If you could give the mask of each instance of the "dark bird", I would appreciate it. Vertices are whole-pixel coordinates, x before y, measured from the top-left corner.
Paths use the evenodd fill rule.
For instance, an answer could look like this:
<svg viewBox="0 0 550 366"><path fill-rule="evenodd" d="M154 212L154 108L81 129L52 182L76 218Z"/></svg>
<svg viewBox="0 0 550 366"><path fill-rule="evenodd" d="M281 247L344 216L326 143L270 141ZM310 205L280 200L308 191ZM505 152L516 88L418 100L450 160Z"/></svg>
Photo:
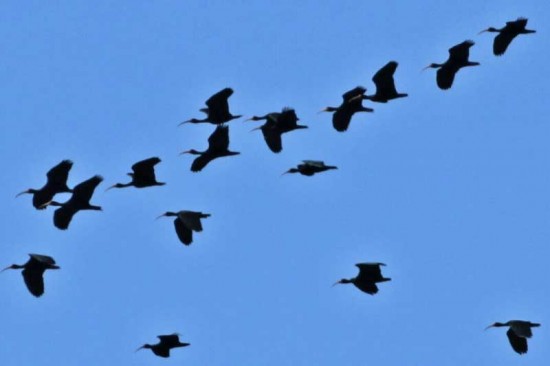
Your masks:
<svg viewBox="0 0 550 366"><path fill-rule="evenodd" d="M332 286L339 284L347 284L351 283L355 285L360 290L371 295L377 294L378 290L376 283L382 282L391 281L391 278L384 278L381 272L381 266L385 266L385 263L360 263L355 265L359 268L359 273L356 277L349 279L341 279Z"/></svg>
<svg viewBox="0 0 550 366"><path fill-rule="evenodd" d="M438 87L444 90L451 88L456 74L462 67L475 66L479 65L479 62L475 62L469 61L469 49L475 44L472 40L468 40L454 46L449 49L449 57L445 63L441 64L433 63L423 69L432 68L439 68L436 78Z"/></svg>
<svg viewBox="0 0 550 366"><path fill-rule="evenodd" d="M500 29L490 27L487 29L480 32L480 34L484 32L492 32L499 33L494 40L493 47L493 51L494 55L499 56L503 55L512 41L515 37L521 34L527 34L537 32L534 30L530 30L526 29L526 27L528 20L527 18L519 18L515 21L510 21L506 22L506 26Z"/></svg>
<svg viewBox="0 0 550 366"><path fill-rule="evenodd" d="M206 102L207 107L199 110L207 114L207 117L201 120L194 118L180 123L180 125L187 123L210 123L219 125L241 117L241 115L232 115L229 111L228 99L233 93L233 89L229 88L226 88L211 96Z"/></svg>
<svg viewBox="0 0 550 366"><path fill-rule="evenodd" d="M160 339L159 343L153 345L145 344L137 349L136 352L142 349L151 349L154 354L161 357L168 358L170 355L170 350L174 348L185 347L190 345L190 343L184 343L180 342L178 332L170 335L161 335L157 337Z"/></svg>
<svg viewBox="0 0 550 366"><path fill-rule="evenodd" d="M397 68L398 63L394 61L390 61L375 74L372 79L376 86L376 94L369 96L364 96L364 98L376 102L386 103L390 100L398 98L407 97L409 94L402 93L398 93L396 89L393 76Z"/></svg>
<svg viewBox="0 0 550 366"><path fill-rule="evenodd" d="M171 212L169 211L157 217L157 219L161 217L175 217L174 222L175 229L178 237L181 242L186 245L190 245L193 241L192 232L201 232L203 229L201 221L202 218L207 218L212 215L206 213L182 210L178 212Z"/></svg>
<svg viewBox="0 0 550 366"><path fill-rule="evenodd" d="M342 95L343 101L339 107L326 107L320 112L334 112L333 114L332 121L334 129L340 132L343 132L347 130L351 121L353 115L358 112L372 112L375 110L363 106L362 102L365 98L366 88L359 86L348 91Z"/></svg>
<svg viewBox="0 0 550 366"><path fill-rule="evenodd" d="M267 121L260 127L253 129L252 131L260 129L268 147L272 152L277 153L282 152L282 134L295 130L308 128L308 126L298 124L299 119L296 114L295 110L287 107L288 108L283 108L281 112L273 112L260 117L254 116L248 120L256 121L265 120Z"/></svg>
<svg viewBox="0 0 550 366"><path fill-rule="evenodd" d="M306 176L313 176L314 174L323 172L328 170L335 169L339 169L335 166L331 166L325 165L324 161L303 160L302 164L297 165L297 168L292 168L283 174L295 173L299 173Z"/></svg>
<svg viewBox="0 0 550 366"><path fill-rule="evenodd" d="M70 199L64 203L59 203L55 201L51 201L45 205L58 206L59 208L54 213L54 225L58 228L63 230L67 229L74 215L81 210L103 210L100 206L91 205L90 201L96 187L100 184L103 179L101 176L97 175L75 186L73 190L73 193Z"/></svg>
<svg viewBox="0 0 550 366"><path fill-rule="evenodd" d="M153 157L138 162L132 165L133 173L127 173L132 179L132 181L128 183L118 183L112 186L107 189L108 190L112 188L122 188L126 187L133 186L137 188L142 188L154 186L161 186L167 184L162 182L157 182L155 175L154 166L162 161L157 157Z"/></svg>
<svg viewBox="0 0 550 366"><path fill-rule="evenodd" d="M68 174L73 164L73 162L69 160L64 160L49 170L47 174L47 182L43 187L37 190L32 188L18 194L17 197L23 194L33 194L33 198L32 202L34 207L37 209L45 209L44 204L52 200L56 193L71 193L72 191L67 185Z"/></svg>
<svg viewBox="0 0 550 366"><path fill-rule="evenodd" d="M56 265L54 259L50 256L35 254L29 254L30 258L24 265L13 264L2 271L9 269L23 269L22 274L25 283L30 293L36 297L39 297L44 294L44 285L43 274L48 269L59 269L60 267Z"/></svg>
<svg viewBox="0 0 550 366"><path fill-rule="evenodd" d="M222 157L231 156L240 154L240 152L228 151L229 143L229 127L221 125L216 127L215 131L210 136L208 139L209 146L207 150L202 152L192 149L179 154L185 154L200 155L193 162L191 166L191 172L199 172L209 163L213 160Z"/></svg>
<svg viewBox="0 0 550 366"><path fill-rule="evenodd" d="M515 352L521 355L527 353L528 349L527 338L532 338L532 327L538 327L541 325L538 323L532 323L529 321L515 320L511 320L505 323L497 322L487 327L486 329L493 327L510 327L506 333L510 343Z"/></svg>

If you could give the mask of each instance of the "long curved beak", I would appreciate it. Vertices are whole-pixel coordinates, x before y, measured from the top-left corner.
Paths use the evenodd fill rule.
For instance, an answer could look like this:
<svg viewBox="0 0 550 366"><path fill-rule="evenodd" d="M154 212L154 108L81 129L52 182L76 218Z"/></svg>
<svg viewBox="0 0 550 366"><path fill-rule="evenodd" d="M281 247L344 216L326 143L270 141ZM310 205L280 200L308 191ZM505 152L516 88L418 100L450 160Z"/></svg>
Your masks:
<svg viewBox="0 0 550 366"><path fill-rule="evenodd" d="M427 66L423 68L422 68L420 72L422 72L430 68L431 65L429 65Z"/></svg>
<svg viewBox="0 0 550 366"><path fill-rule="evenodd" d="M334 283L331 287L333 287L341 283L339 282L341 281L338 281Z"/></svg>
<svg viewBox="0 0 550 366"><path fill-rule="evenodd" d="M0 271L0 273L5 271L11 268L11 266L9 266L5 268Z"/></svg>
<svg viewBox="0 0 550 366"><path fill-rule="evenodd" d="M289 173L289 171L287 171L283 173L279 176L282 176Z"/></svg>
<svg viewBox="0 0 550 366"><path fill-rule="evenodd" d="M492 325L490 325L483 330L486 330L490 328L495 327Z"/></svg>
<svg viewBox="0 0 550 366"><path fill-rule="evenodd" d="M324 112L328 112L328 108L325 108L317 112L317 114L320 114Z"/></svg>
<svg viewBox="0 0 550 366"><path fill-rule="evenodd" d="M181 126L185 124L190 123L190 120L186 120L186 121L181 122L177 125L180 126Z"/></svg>
<svg viewBox="0 0 550 366"><path fill-rule="evenodd" d="M167 214L162 214L158 216L154 219L157 220L162 217L165 217L166 215Z"/></svg>
<svg viewBox="0 0 550 366"><path fill-rule="evenodd" d="M186 150L186 151L181 152L177 155L180 156L185 154L189 154L190 152L190 150Z"/></svg>
<svg viewBox="0 0 550 366"><path fill-rule="evenodd" d="M28 191L28 190L24 191L19 193L15 196L16 198L24 194L30 193Z"/></svg>
<svg viewBox="0 0 550 366"><path fill-rule="evenodd" d="M486 29L481 31L478 33L478 35L488 31L488 29Z"/></svg>
<svg viewBox="0 0 550 366"><path fill-rule="evenodd" d="M103 192L106 192L110 190L111 189L116 187L116 185L112 185L114 186L111 186L104 190L106 191Z"/></svg>
<svg viewBox="0 0 550 366"><path fill-rule="evenodd" d="M142 346L138 348L134 351L136 352L140 350L145 348L146 347Z"/></svg>

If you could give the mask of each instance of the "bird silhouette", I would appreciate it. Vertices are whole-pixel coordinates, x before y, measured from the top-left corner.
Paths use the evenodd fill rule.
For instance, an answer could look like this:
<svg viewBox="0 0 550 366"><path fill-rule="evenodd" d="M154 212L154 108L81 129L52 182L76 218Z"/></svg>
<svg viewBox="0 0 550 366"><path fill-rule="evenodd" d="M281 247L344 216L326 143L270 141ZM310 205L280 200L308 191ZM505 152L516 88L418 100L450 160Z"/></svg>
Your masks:
<svg viewBox="0 0 550 366"><path fill-rule="evenodd" d="M320 173L325 171L335 169L339 169L335 166L331 166L325 165L324 161L303 160L302 164L297 165L297 168L292 168L282 174L286 174L299 173L306 176L312 176L317 173Z"/></svg>
<svg viewBox="0 0 550 366"><path fill-rule="evenodd" d="M512 347L514 351L521 355L527 353L528 349L527 338L532 338L532 327L538 327L541 325L538 323L531 323L530 321L516 320L511 320L505 323L496 322L485 329L493 327L509 327L509 328L506 334Z"/></svg>
<svg viewBox="0 0 550 366"><path fill-rule="evenodd" d="M44 204L52 200L57 193L71 193L72 191L67 185L68 174L73 164L73 162L69 160L64 160L49 170L47 174L47 182L43 187L37 190L31 188L16 195L17 197L23 194L33 194L32 204L37 209L45 209Z"/></svg>
<svg viewBox="0 0 550 366"><path fill-rule="evenodd" d="M167 184L162 182L157 182L155 175L154 166L162 161L157 157L153 157L138 162L132 165L133 173L127 173L132 179L132 181L128 183L118 183L106 189L108 190L112 188L122 188L126 187L133 186L137 188L142 188L154 186L159 186Z"/></svg>
<svg viewBox="0 0 550 366"><path fill-rule="evenodd" d="M3 269L2 271L10 269L23 269L22 274L25 283L30 293L36 297L41 297L44 293L44 285L43 274L48 269L59 269L60 267L56 265L54 259L50 256L35 254L29 254L30 258L24 265L13 264L10 266Z"/></svg>
<svg viewBox="0 0 550 366"><path fill-rule="evenodd" d="M174 212L168 211L161 215L157 217L157 219L161 217L176 217L174 220L174 224L177 235L179 239L183 244L188 245L192 244L193 238L192 234L194 230L196 232L201 232L203 229L201 219L210 217L212 215L206 213L191 211L183 210L178 212Z"/></svg>
<svg viewBox="0 0 550 366"><path fill-rule="evenodd" d="M514 38L521 34L526 34L535 33L535 30L530 30L526 29L526 27L528 20L527 18L519 18L514 21L510 21L506 22L506 26L500 29L490 27L485 30L481 31L480 34L484 32L490 32L499 33L495 38L493 44L493 51L494 55L499 56L503 55Z"/></svg>
<svg viewBox="0 0 550 366"><path fill-rule="evenodd" d="M360 263L355 265L359 268L359 273L356 277L349 279L341 279L332 286L339 284L347 284L351 283L355 285L360 290L371 295L377 294L378 290L376 283L382 282L391 281L391 278L384 278L381 272L381 266L385 266L385 263Z"/></svg>
<svg viewBox="0 0 550 366"><path fill-rule="evenodd" d="M185 347L190 345L190 343L186 343L180 342L178 332L170 335L161 335L157 336L160 340L157 344L151 345L149 344L145 344L137 349L136 352L142 349L150 349L155 355L166 358L170 357L170 350L174 348Z"/></svg>
<svg viewBox="0 0 550 366"><path fill-rule="evenodd" d="M372 79L376 86L376 94L369 96L364 96L363 99L368 99L374 102L378 102L385 103L390 100L409 96L408 94L402 93L398 93L396 89L393 76L398 66L398 63L394 61L389 61L386 65L376 72Z"/></svg>
<svg viewBox="0 0 550 366"><path fill-rule="evenodd" d="M58 206L59 207L54 213L54 225L61 230L67 229L74 215L81 210L103 210L100 206L91 205L90 201L96 187L102 182L103 178L97 175L81 183L74 187L72 197L64 203L60 203L55 201L51 201L44 205Z"/></svg>
<svg viewBox="0 0 550 366"><path fill-rule="evenodd" d="M354 114L358 112L372 112L375 110L363 106L362 102L365 98L366 88L359 86L348 91L342 95L343 101L339 107L327 107L320 111L323 112L334 112L333 114L332 121L334 129L339 132L343 132L347 130Z"/></svg>
<svg viewBox="0 0 550 366"><path fill-rule="evenodd" d="M260 129L261 130L265 141L268 147L272 152L277 153L282 152L282 134L295 130L308 128L308 126L298 124L299 119L296 114L295 109L284 107L280 113L274 112L259 117L255 116L249 119L254 121L267 120L263 125L252 130L252 131Z"/></svg>
<svg viewBox="0 0 550 366"><path fill-rule="evenodd" d="M433 68L438 69L436 77L437 84L440 89L445 90L451 88L456 74L462 67L475 66L479 65L479 62L475 62L469 61L469 49L475 44L472 40L468 40L454 46L449 49L449 57L445 63L441 64L433 63L423 69Z"/></svg>
<svg viewBox="0 0 550 366"><path fill-rule="evenodd" d="M228 126L223 126L221 125L216 127L215 131L210 136L208 139L209 146L207 150L202 152L193 149L185 151L179 154L185 154L200 155L193 162L191 166L191 172L199 172L208 164L213 160L222 157L231 156L240 154L240 152L228 151L229 143L229 130Z"/></svg>
<svg viewBox="0 0 550 366"><path fill-rule="evenodd" d="M180 123L179 125L187 123L210 123L219 125L241 117L241 115L232 115L229 111L228 99L233 93L233 89L229 88L225 88L210 97L206 102L207 107L199 110L207 114L207 117L200 119L193 118L189 120Z"/></svg>

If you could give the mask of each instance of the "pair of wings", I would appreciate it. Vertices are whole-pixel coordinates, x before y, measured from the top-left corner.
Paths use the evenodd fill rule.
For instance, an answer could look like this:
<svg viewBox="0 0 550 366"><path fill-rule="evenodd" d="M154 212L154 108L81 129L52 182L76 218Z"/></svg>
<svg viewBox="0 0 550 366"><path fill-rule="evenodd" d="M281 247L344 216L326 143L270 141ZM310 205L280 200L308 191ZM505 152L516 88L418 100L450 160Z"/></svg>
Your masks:
<svg viewBox="0 0 550 366"><path fill-rule="evenodd" d="M154 169L154 166L161 162L160 158L156 157L151 157L153 158L146 159L133 164L131 168L132 168L134 176L145 180L152 181L156 180Z"/></svg>

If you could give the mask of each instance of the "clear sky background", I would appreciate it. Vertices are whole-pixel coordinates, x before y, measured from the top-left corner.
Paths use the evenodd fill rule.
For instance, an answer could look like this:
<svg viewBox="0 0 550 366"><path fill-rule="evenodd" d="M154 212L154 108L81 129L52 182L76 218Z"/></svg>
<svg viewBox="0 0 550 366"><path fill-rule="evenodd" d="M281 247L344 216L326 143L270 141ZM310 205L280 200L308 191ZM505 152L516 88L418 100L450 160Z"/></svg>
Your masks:
<svg viewBox="0 0 550 366"><path fill-rule="evenodd" d="M27 253L51 254L63 269L46 273L46 294L37 300L27 292L20 273L8 270L0 275L0 362L3 366L48 365L496 365L547 365L550 359L550 266L550 131L549 112L550 6L547 1L276 1L4 1L0 7L0 97L2 186L1 267L27 261ZM198 110L209 96L225 87L232 87L231 112L249 117L293 106L308 129L285 134L282 154L270 153L259 132L248 132L259 124L237 120L230 123L231 149L243 154L215 161L199 174L189 172L193 156L177 156L181 150L206 148L213 124L176 126L181 120L204 116ZM105 177L92 200L105 211L77 213L67 232L54 228L51 209L36 212L29 196L13 198L21 190L43 186L47 170L65 158L75 161L69 177L70 187L98 173ZM360 84L373 93L372 75L389 60L397 60L396 87L410 96L385 104L364 103L376 112L356 115L347 133L338 133L331 127L331 114L317 114L324 106L339 106L342 93ZM470 59L482 65L461 70L449 92L436 88L435 70L419 71L431 62L445 62L450 47L467 39L475 40ZM384 261L383 273L394 280L381 284L377 296L366 295L351 285L330 288L336 280L356 276L355 262ZM126 181L131 164L154 155L163 159L156 172L164 187L104 191L109 185ZM510 348L504 329L482 330L492 322L522 319L543 323L529 342L529 354L520 357ZM189 248L177 240L171 219L154 219L164 212L184 209L211 213ZM499 27L523 15L537 34L517 37L503 57L492 56L493 34L476 34L489 26ZM177 332L192 346L173 351L171 359L160 359L147 350L133 353L143 343L156 343L156 335ZM312 177L280 174L305 159L319 159L340 169Z"/></svg>

